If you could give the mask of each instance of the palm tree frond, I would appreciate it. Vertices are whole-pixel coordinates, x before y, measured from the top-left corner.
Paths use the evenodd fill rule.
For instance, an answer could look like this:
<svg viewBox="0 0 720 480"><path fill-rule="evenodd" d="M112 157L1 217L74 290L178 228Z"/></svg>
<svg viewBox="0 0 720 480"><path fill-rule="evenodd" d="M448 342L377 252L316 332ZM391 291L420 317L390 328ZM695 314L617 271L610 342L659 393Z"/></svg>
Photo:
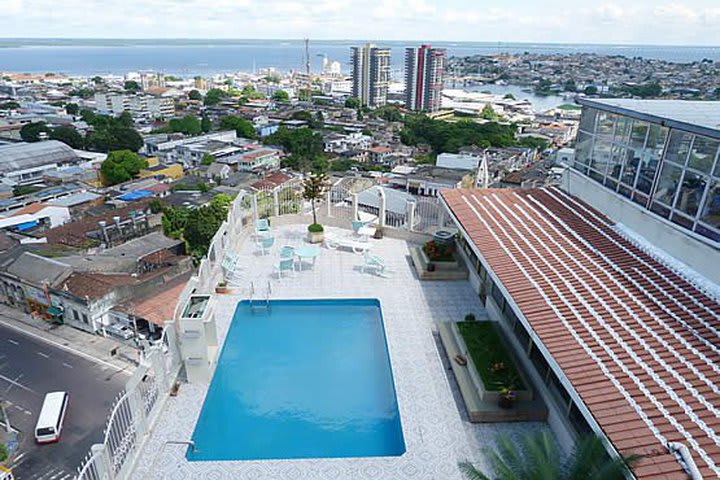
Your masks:
<svg viewBox="0 0 720 480"><path fill-rule="evenodd" d="M492 480L485 475L469 462L466 461L459 463L460 472L461 471L465 477L469 480Z"/></svg>

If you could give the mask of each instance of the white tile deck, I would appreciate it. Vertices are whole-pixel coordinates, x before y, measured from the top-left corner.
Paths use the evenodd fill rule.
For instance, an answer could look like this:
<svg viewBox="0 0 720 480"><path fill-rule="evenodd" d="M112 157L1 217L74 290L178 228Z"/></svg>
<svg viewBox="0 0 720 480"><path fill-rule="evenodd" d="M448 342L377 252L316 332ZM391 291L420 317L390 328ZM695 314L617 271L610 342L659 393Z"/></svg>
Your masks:
<svg viewBox="0 0 720 480"><path fill-rule="evenodd" d="M408 243L392 239L372 240L374 253L383 257L393 271L386 279L360 271L362 256L347 251L323 249L315 265L290 277L277 280L272 273L272 264L277 261L279 248L286 244L301 246L303 239L304 225L284 226L276 231L277 241L272 254L261 257L250 240L241 245L238 253L244 258L241 286L245 291L252 280L258 292L264 292L268 281L272 284L273 298L378 298L381 302L407 452L400 457L218 462L187 462L184 456L185 447L174 445L162 447L167 440L187 440L191 438L208 385L182 385L178 397L170 398L143 450L133 477L139 479L328 479L422 479L453 480L462 478L457 466L458 462L469 459L481 467L487 467L483 449L491 446L498 434L515 435L522 432L548 428L545 423L473 424L467 422L463 408L458 406L453 377L442 361L434 334L434 322L461 320L468 312L481 313L482 307L468 282L419 282L411 268ZM236 304L244 295L218 295L217 318L219 340L224 341Z"/></svg>

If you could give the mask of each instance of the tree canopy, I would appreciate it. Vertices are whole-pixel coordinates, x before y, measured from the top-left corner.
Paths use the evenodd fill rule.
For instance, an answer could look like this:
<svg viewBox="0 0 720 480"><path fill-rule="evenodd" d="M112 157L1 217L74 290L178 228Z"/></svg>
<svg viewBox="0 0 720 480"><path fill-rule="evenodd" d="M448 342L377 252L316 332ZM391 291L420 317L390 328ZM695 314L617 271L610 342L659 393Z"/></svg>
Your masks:
<svg viewBox="0 0 720 480"><path fill-rule="evenodd" d="M148 167L148 162L130 150L120 150L111 152L102 164L100 170L104 185L113 185L127 181L138 175L141 169Z"/></svg>
<svg viewBox="0 0 720 480"><path fill-rule="evenodd" d="M69 126L61 126L51 130L48 137L51 139L60 141L75 149L80 149L84 148L85 140L83 136L74 128Z"/></svg>
<svg viewBox="0 0 720 480"><path fill-rule="evenodd" d="M69 103L65 105L65 109L68 114L71 115L77 115L79 111L79 107L77 104L73 103Z"/></svg>
<svg viewBox="0 0 720 480"><path fill-rule="evenodd" d="M272 95L272 99L279 102L289 102L290 100L289 94L284 90L278 90Z"/></svg>
<svg viewBox="0 0 720 480"><path fill-rule="evenodd" d="M18 102L12 101L8 101L6 102L0 103L0 110L11 110L20 108L20 104Z"/></svg>
<svg viewBox="0 0 720 480"><path fill-rule="evenodd" d="M193 89L188 93L188 97L190 100L194 100L199 101L203 99L202 95L197 89Z"/></svg>
<svg viewBox="0 0 720 480"><path fill-rule="evenodd" d="M360 108L361 104L361 102L359 98L355 97L348 97L345 101L345 107L348 108L356 109Z"/></svg>
<svg viewBox="0 0 720 480"><path fill-rule="evenodd" d="M208 90L203 101L206 106L214 106L220 103L221 101L229 96L227 92L220 89L215 88Z"/></svg>
<svg viewBox="0 0 720 480"><path fill-rule="evenodd" d="M311 202L313 217L313 224L317 226L316 203L317 201L321 200L327 188L327 182L328 184L327 176L323 173L315 173L307 176L303 183L303 198Z"/></svg>
<svg viewBox="0 0 720 480"><path fill-rule="evenodd" d="M42 133L49 134L51 130L45 122L34 122L23 125L20 131L20 135L23 141L28 142L37 142L41 140L40 136Z"/></svg>
<svg viewBox="0 0 720 480"><path fill-rule="evenodd" d="M551 434L546 431L532 435L527 435L518 442L506 437L501 437L496 443L496 447L489 451L489 459L494 475L487 475L467 462L461 463L460 467L468 480L527 480L536 479L573 480L624 480L628 472L627 466L636 463L640 457L613 458L608 455L602 442L597 436L589 435L582 438L577 442L571 455L564 461L556 443Z"/></svg>
<svg viewBox="0 0 720 480"><path fill-rule="evenodd" d="M405 124L400 136L403 143L409 145L427 144L431 146L434 153L457 153L461 147L470 146L475 146L483 148L492 147L508 147L516 144L514 136L517 127L513 125L503 125L493 122L481 124L466 120L453 123L440 120L434 120L424 115L412 116L407 115L405 119Z"/></svg>
<svg viewBox="0 0 720 480"><path fill-rule="evenodd" d="M133 121L129 112L123 112L117 117L106 115L98 115L86 110L81 110L81 115L85 121L89 123L94 127L94 131L87 136L85 142L86 146L96 151L103 152L108 152L116 150L130 150L134 152L139 151L144 142L141 136L133 127Z"/></svg>
<svg viewBox="0 0 720 480"><path fill-rule="evenodd" d="M256 138L256 133L255 128L251 122L240 117L231 115L220 118L220 127L224 130L235 130L239 137L250 138Z"/></svg>
<svg viewBox="0 0 720 480"><path fill-rule="evenodd" d="M134 80L128 80L124 82L124 88L126 92L135 93L141 91L142 89L141 85L136 81Z"/></svg>
<svg viewBox="0 0 720 480"><path fill-rule="evenodd" d="M322 166L318 159L324 159L324 142L322 136L308 128L288 129L285 127L280 127L276 132L265 138L265 143L269 145L276 145L282 147L291 155L283 161L283 166L292 168L299 171L308 171L312 169L317 170Z"/></svg>
<svg viewBox="0 0 720 480"><path fill-rule="evenodd" d="M207 254L212 238L225 220L232 200L231 196L220 194L214 197L208 205L192 209L184 207L168 207L163 210L162 224L165 235L177 239L184 239L190 253L198 259Z"/></svg>
<svg viewBox="0 0 720 480"><path fill-rule="evenodd" d="M188 135L199 135L202 131L201 123L194 115L187 115L179 119L172 119L168 122L167 129L172 132L182 133Z"/></svg>
<svg viewBox="0 0 720 480"><path fill-rule="evenodd" d="M205 115L203 115L201 119L201 129L203 133L207 133L211 131L212 129L212 123L210 119L210 118Z"/></svg>

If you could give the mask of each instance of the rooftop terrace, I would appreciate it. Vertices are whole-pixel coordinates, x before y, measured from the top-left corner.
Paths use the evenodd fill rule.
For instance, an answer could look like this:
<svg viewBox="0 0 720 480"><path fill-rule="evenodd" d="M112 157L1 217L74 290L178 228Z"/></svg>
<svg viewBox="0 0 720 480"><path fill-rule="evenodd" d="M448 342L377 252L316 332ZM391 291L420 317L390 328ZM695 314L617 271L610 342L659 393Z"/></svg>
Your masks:
<svg viewBox="0 0 720 480"><path fill-rule="evenodd" d="M484 310L468 282L419 282L411 266L409 241L390 238L371 240L373 253L387 260L390 272L385 278L362 272L363 257L348 251L323 248L315 264L279 281L273 273L273 265L277 262L279 248L284 245L301 246L305 241L305 223L277 226L283 218L273 219L273 231L276 238L275 250L265 255L260 254L246 232L231 240L230 249L240 255L242 268L237 278L238 287L230 294L216 296L216 316L219 344L224 342L238 301L248 298L250 281L260 291L269 281L272 287L272 298L287 299L325 298L377 298L381 302L398 403L407 450L403 456L394 457L207 462L188 462L185 458L186 447L165 442L190 440L209 386L200 384L182 384L178 396L169 398L141 453L131 478L163 479L210 478L216 479L261 478L369 479L374 478L410 479L428 478L462 479L457 463L469 459L482 467L487 467L481 449L490 446L499 434L517 434L547 428L544 423L488 424L471 424L466 421L464 408L459 406L454 385L436 340L436 322L458 321L471 312L482 318ZM348 233L329 228L329 233Z"/></svg>

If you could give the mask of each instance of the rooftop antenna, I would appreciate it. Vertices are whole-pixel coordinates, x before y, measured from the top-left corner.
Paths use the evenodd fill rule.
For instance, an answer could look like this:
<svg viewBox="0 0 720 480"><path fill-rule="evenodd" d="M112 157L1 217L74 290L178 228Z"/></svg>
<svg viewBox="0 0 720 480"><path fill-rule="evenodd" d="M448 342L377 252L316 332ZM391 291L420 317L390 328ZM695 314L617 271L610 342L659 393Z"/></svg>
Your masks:
<svg viewBox="0 0 720 480"><path fill-rule="evenodd" d="M309 50L309 38L304 38L305 50L306 84L306 96L305 100L310 102L311 94L311 77L310 79L311 71L311 60Z"/></svg>

